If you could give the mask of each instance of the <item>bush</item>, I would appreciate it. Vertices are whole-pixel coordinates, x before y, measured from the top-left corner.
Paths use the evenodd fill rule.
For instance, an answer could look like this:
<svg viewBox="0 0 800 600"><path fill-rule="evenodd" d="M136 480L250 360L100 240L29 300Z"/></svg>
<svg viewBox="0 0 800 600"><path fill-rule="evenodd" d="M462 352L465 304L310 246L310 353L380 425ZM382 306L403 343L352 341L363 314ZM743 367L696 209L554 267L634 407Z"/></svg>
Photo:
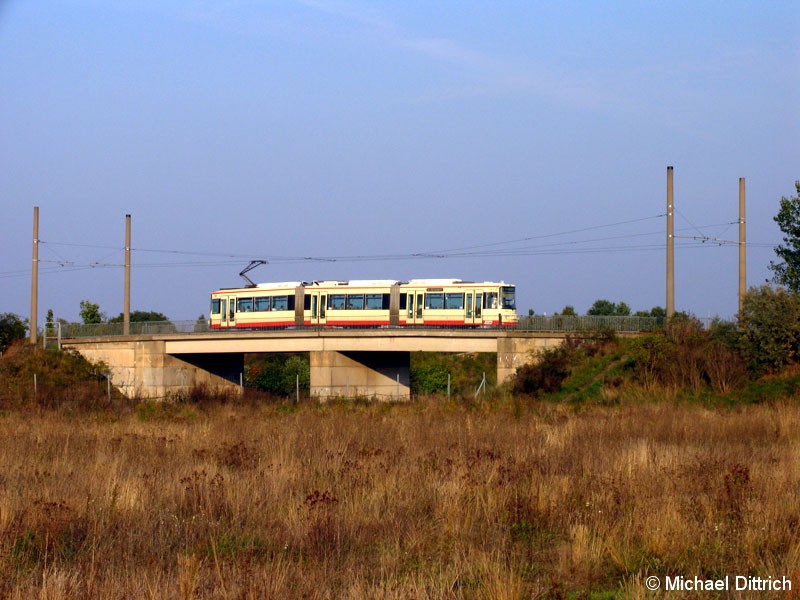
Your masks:
<svg viewBox="0 0 800 600"><path fill-rule="evenodd" d="M298 376L301 390L307 392L310 388L310 369L308 358L304 355L296 354L268 354L260 356L253 357L246 368L246 385L268 393L283 396L295 394Z"/></svg>
<svg viewBox="0 0 800 600"><path fill-rule="evenodd" d="M740 319L743 335L744 348L752 370L757 373L768 371L775 371L787 365L797 362L800 355L800 296L784 289L765 285L758 288L751 288L745 296Z"/></svg>
<svg viewBox="0 0 800 600"><path fill-rule="evenodd" d="M104 375L108 369L102 362L91 363L75 351L60 351L54 348L42 349L28 345L20 347L19 351L5 355L0 362L0 408L35 408L58 409L70 411L91 411L110 408L108 383ZM111 395L114 402L121 400L121 392L111 389Z"/></svg>
<svg viewBox="0 0 800 600"><path fill-rule="evenodd" d="M437 352L412 352L410 359L410 385L412 394L425 394L446 393L449 374L451 394L462 397L471 397L485 375L488 387L494 387L496 383L496 373L497 355L493 353L459 353Z"/></svg>
<svg viewBox="0 0 800 600"><path fill-rule="evenodd" d="M628 349L635 379L647 389L651 390L659 386L674 390L687 389L697 392L709 383L716 392L725 393L747 381L746 361L742 351L741 335L734 323L715 321L709 330L704 330L698 319L688 316L681 316L672 319L665 327L664 335L653 334L640 337L629 342Z"/></svg>
<svg viewBox="0 0 800 600"><path fill-rule="evenodd" d="M536 363L524 365L517 370L513 380L513 388L516 393L535 396L541 393L556 393L560 388L562 383L570 373L570 364L572 352L568 347L546 348L538 353Z"/></svg>
<svg viewBox="0 0 800 600"><path fill-rule="evenodd" d="M449 376L448 367L440 362L428 361L411 370L410 375L410 382L411 388L415 393L422 394L428 394L443 393L447 391Z"/></svg>
<svg viewBox="0 0 800 600"><path fill-rule="evenodd" d="M27 321L12 313L4 313L0 315L0 352L2 352L15 341L25 339L28 329Z"/></svg>
<svg viewBox="0 0 800 600"><path fill-rule="evenodd" d="M674 358L676 351L674 343L663 335L649 334L632 340L627 344L630 355L631 365L634 371L634 378L648 390L652 390L658 385L664 383L667 378L667 368Z"/></svg>
<svg viewBox="0 0 800 600"><path fill-rule="evenodd" d="M709 333L709 345L704 355L704 367L711 385L714 390L721 393L726 393L745 384L748 379L748 374L742 339L742 333L735 323L728 321L714 320L711 325Z"/></svg>
<svg viewBox="0 0 800 600"><path fill-rule="evenodd" d="M672 360L668 361L665 366L667 378L666 384L673 389L688 388L696 392L702 387L705 381L704 358L707 349L709 336L698 319L690 316L676 316L668 322L665 328L665 334L673 346Z"/></svg>

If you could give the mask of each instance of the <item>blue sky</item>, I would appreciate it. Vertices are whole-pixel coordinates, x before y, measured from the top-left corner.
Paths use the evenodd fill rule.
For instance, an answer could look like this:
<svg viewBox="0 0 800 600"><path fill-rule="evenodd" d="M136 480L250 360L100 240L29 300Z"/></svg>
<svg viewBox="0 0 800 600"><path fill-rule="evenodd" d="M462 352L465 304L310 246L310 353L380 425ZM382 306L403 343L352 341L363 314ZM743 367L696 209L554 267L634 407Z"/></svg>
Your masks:
<svg viewBox="0 0 800 600"><path fill-rule="evenodd" d="M33 206L40 206L40 322L49 307L60 317L77 321L80 301L88 298L110 317L123 311L124 217L132 214L132 309L159 311L178 321L207 314L210 290L239 285L238 273L252 258L270 261L250 274L256 281L444 277L516 283L520 312L551 313L571 304L582 313L598 298L627 302L634 310L664 305L666 166L675 168L676 240L676 308L702 316L732 317L737 307L737 248L691 238L738 239L738 177L747 178L748 285L765 283L780 235L773 221L781 196L793 196L800 169L800 6L795 2L367 2L352 0L244 1L6 0L0 3L0 232L0 312L29 313Z"/></svg>

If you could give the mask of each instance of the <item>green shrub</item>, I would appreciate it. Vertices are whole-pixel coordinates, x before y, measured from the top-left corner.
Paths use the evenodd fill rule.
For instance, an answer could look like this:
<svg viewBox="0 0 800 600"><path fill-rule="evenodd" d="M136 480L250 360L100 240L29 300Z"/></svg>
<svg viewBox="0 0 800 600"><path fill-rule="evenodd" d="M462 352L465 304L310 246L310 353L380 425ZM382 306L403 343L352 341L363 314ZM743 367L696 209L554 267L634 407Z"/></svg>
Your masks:
<svg viewBox="0 0 800 600"><path fill-rule="evenodd" d="M668 339L662 335L654 334L648 334L632 340L628 342L627 347L629 355L629 365L633 373L634 378L647 389L652 389L658 384L662 383L665 377L665 365L674 357L675 351L674 344Z"/></svg>
<svg viewBox="0 0 800 600"><path fill-rule="evenodd" d="M428 361L411 370L410 377L411 390L415 393L422 394L428 394L443 393L447 391L449 379L449 371L446 365L440 362Z"/></svg>
<svg viewBox="0 0 800 600"><path fill-rule="evenodd" d="M746 360L742 351L741 334L734 323L715 321L708 330L703 329L701 323L693 317L681 316L666 324L664 335L656 334L645 335L628 342L627 348L634 379L647 389L662 387L673 390L689 389L696 393L708 385L718 392L725 393L744 384L747 380Z"/></svg>
<svg viewBox="0 0 800 600"><path fill-rule="evenodd" d="M310 367L307 355L301 354L265 354L250 358L246 370L246 385L271 394L286 396L294 394L296 390L298 378L301 390L307 392L310 388Z"/></svg>
<svg viewBox="0 0 800 600"><path fill-rule="evenodd" d="M15 341L25 339L28 329L27 321L12 313L4 313L0 315L0 352L5 351L8 346Z"/></svg>
<svg viewBox="0 0 800 600"><path fill-rule="evenodd" d="M0 361L0 407L55 408L92 411L109 407L109 391L105 374L109 369L103 362L91 363L74 350L61 351L54 348L43 349L26 345L4 355ZM121 399L121 394L112 388L111 396L114 401Z"/></svg>
<svg viewBox="0 0 800 600"><path fill-rule="evenodd" d="M437 352L412 352L410 359L410 385L412 394L423 394L446 393L449 375L451 393L456 396L471 397L486 375L487 387L491 388L496 385L496 371L497 357L496 353L459 353Z"/></svg>
<svg viewBox="0 0 800 600"><path fill-rule="evenodd" d="M517 370L513 380L513 388L516 393L528 395L537 395L541 393L556 393L560 388L562 383L570 373L571 350L563 347L545 349L536 354L536 363L524 365Z"/></svg>
<svg viewBox="0 0 800 600"><path fill-rule="evenodd" d="M742 311L740 315L745 353L749 361L751 369L757 373L768 371L775 371L787 365L797 362L800 357L800 296L784 289L765 285L758 288L751 288L745 296Z"/></svg>

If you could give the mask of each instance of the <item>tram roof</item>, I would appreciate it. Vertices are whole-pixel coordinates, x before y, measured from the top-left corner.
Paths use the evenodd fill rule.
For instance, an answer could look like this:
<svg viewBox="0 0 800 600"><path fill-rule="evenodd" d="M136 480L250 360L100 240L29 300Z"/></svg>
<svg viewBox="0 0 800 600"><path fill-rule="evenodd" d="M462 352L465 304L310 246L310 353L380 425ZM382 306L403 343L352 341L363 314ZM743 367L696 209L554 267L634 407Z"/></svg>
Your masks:
<svg viewBox="0 0 800 600"><path fill-rule="evenodd" d="M296 288L305 285L305 282L273 282L271 283L260 283L256 284L255 288Z"/></svg>

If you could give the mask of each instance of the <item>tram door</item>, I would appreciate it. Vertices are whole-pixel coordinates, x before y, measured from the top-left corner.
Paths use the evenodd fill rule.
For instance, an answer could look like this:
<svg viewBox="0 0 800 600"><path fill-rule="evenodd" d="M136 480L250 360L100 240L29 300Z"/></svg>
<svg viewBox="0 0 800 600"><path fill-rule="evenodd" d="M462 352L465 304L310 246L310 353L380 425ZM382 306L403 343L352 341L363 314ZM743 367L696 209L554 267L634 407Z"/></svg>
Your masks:
<svg viewBox="0 0 800 600"><path fill-rule="evenodd" d="M482 315L483 293L480 291L472 290L465 293L465 325L482 325Z"/></svg>
<svg viewBox="0 0 800 600"><path fill-rule="evenodd" d="M407 315L407 325L419 325L423 324L423 314L424 292L418 291L420 292L409 292L406 299Z"/></svg>
<svg viewBox="0 0 800 600"><path fill-rule="evenodd" d="M326 312L327 294L316 291L311 293L311 325L325 325L326 321Z"/></svg>
<svg viewBox="0 0 800 600"><path fill-rule="evenodd" d="M480 322L479 317L476 321L475 290L470 290L465 293L465 325L470 326ZM479 316L479 311L477 311Z"/></svg>
<svg viewBox="0 0 800 600"><path fill-rule="evenodd" d="M234 327L236 326L235 310L236 306L236 296L229 296L221 298L221 304L220 308L221 312L221 325L223 328Z"/></svg>

